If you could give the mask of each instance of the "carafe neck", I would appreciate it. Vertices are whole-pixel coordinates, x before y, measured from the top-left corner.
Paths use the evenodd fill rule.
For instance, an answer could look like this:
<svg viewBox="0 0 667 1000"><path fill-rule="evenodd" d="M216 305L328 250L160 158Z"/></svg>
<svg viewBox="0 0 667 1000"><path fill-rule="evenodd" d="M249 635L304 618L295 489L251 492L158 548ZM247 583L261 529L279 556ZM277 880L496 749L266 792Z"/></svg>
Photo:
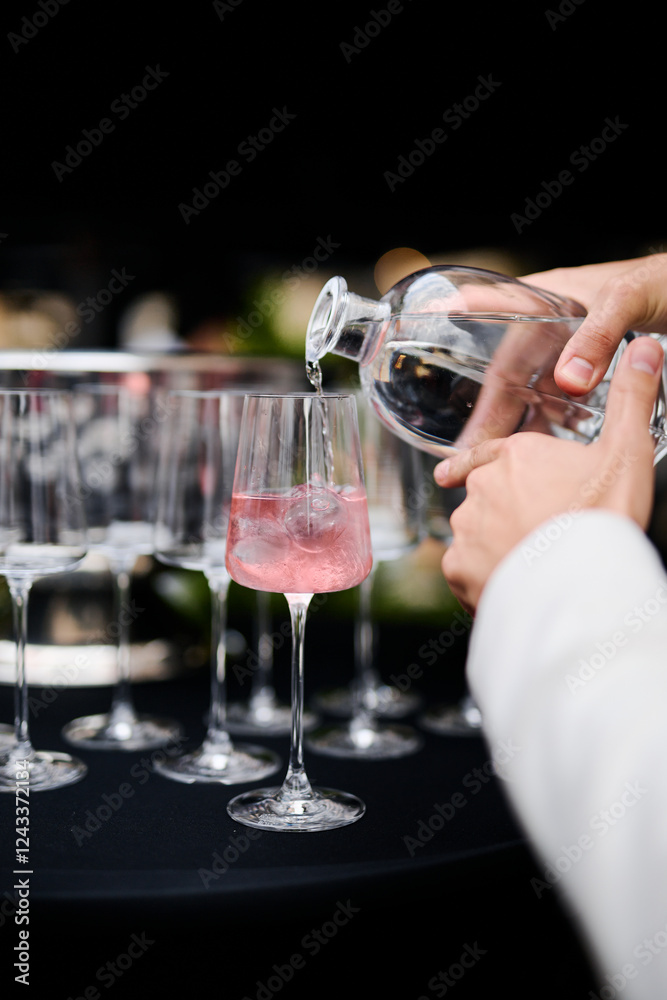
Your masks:
<svg viewBox="0 0 667 1000"><path fill-rule="evenodd" d="M376 341L390 315L390 306L388 302L372 300L350 292L344 279L338 275L327 281L319 295L312 312L306 333L306 361L316 362L329 352L351 358L361 364Z"/></svg>

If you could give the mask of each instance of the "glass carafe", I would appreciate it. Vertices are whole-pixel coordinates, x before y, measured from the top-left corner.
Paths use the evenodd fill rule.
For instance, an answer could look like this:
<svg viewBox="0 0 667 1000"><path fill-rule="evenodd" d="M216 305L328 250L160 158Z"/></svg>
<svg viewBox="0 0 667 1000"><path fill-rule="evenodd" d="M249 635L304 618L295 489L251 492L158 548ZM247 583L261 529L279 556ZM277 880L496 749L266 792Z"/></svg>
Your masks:
<svg viewBox="0 0 667 1000"><path fill-rule="evenodd" d="M319 362L329 352L357 360L361 385L381 419L399 436L420 449L440 457L492 437L503 437L520 430L535 430L588 444L600 434L610 378L626 344L637 335L629 330L601 384L585 396L571 397L559 390L552 375L560 353L587 313L581 304L491 271L463 266L443 265L419 270L401 280L377 301L350 292L343 277L332 277L321 290L309 322L306 340L306 367L313 383L320 377ZM667 451L665 424L665 376L654 410L651 427L655 442L655 462Z"/></svg>

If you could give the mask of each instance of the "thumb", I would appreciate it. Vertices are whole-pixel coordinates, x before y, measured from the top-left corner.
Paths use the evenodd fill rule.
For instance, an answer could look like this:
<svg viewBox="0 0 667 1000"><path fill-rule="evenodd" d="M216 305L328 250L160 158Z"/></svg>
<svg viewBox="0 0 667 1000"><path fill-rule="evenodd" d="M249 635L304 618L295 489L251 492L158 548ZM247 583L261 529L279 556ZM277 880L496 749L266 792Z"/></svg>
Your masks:
<svg viewBox="0 0 667 1000"><path fill-rule="evenodd" d="M611 442L613 446L622 441L625 446L631 441L639 444L643 437L650 440L647 434L661 379L665 358L661 345L649 336L640 336L629 343L622 355L617 368L611 380L600 441Z"/></svg>
<svg viewBox="0 0 667 1000"><path fill-rule="evenodd" d="M599 317L595 311L591 310L578 329L566 344L555 367L555 379L561 389L573 396L582 395L598 385L606 372L617 348L630 326L619 312L609 317Z"/></svg>
<svg viewBox="0 0 667 1000"><path fill-rule="evenodd" d="M555 378L559 387L572 395L580 395L590 390L600 382L626 332L632 330L642 333L667 332L667 302L663 293L667 276L667 254L656 254L650 257L641 258L628 268L608 279L597 292L582 324L564 347L555 369Z"/></svg>

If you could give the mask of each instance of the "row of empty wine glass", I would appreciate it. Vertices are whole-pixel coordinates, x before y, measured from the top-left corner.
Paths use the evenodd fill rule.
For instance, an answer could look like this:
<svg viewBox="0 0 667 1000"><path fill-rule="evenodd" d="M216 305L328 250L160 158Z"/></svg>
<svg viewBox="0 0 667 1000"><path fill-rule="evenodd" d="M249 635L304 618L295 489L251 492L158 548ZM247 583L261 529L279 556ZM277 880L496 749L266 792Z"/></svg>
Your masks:
<svg viewBox="0 0 667 1000"><path fill-rule="evenodd" d="M214 610L211 674L211 706L206 737L200 749L168 763L169 776L183 781L212 780L234 783L263 777L280 766L275 756L264 748L232 745L224 693L226 596L229 582L224 553L243 392L177 392L154 394L148 379L137 375L119 382L78 385L69 399L55 393L4 392L0 437L11 504L2 513L3 544L0 568L8 579L17 614L17 685L15 742L2 766L7 788L15 784L15 763L32 759L30 773L33 790L78 780L86 772L82 764L64 754L36 755L29 741L25 708L25 615L29 585L35 577L72 568L85 555L85 544L106 555L116 587L116 617L120 627L126 620L120 611L127 600L133 566L139 555L152 554L170 564L204 572L210 584ZM413 477L405 474L417 454L408 449L393 467L368 450L364 455L377 561L403 554L419 538L421 510L413 498L420 496ZM128 635L121 626L118 645L118 679L109 712L72 721L63 732L70 744L97 749L139 749L161 745L181 731L175 721L138 716L132 704ZM311 744L324 752L373 756L412 752L419 742L380 726L377 719L389 705L367 656L361 653L353 690L355 710L347 727L312 733ZM77 453L79 466L68 458L73 426L78 430ZM272 706L270 683L263 690L264 721ZM389 501L387 469L393 474L393 492ZM365 429L363 440L369 446L374 436ZM237 728L253 721L236 719ZM87 540L80 534L87 520ZM361 620L360 633L369 622Z"/></svg>

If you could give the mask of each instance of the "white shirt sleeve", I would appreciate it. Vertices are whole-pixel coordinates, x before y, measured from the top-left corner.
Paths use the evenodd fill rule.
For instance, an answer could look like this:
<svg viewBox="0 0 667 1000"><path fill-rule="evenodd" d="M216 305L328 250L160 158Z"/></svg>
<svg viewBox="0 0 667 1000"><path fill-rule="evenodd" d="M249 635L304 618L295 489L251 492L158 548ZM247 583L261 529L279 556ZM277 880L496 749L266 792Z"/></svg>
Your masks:
<svg viewBox="0 0 667 1000"><path fill-rule="evenodd" d="M497 747L507 793L544 867L544 877L533 880L535 894L562 891L599 970L602 996L622 995L623 1000L656 1000L667 996L667 577L657 552L634 522L608 512L592 511L546 523L514 549L497 568L484 589L473 628L468 664L469 685L480 709L492 757Z"/></svg>

